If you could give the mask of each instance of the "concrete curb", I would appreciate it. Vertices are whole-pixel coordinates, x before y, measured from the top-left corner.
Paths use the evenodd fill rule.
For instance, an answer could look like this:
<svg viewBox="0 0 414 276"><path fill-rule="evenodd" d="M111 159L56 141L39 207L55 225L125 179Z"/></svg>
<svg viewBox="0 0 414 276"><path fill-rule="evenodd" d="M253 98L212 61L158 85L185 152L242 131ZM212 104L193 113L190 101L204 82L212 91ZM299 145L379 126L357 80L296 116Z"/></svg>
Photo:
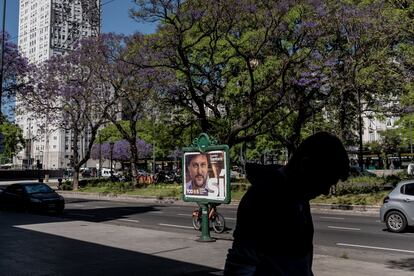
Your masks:
<svg viewBox="0 0 414 276"><path fill-rule="evenodd" d="M65 197L72 198L74 197L78 198L95 199L100 200L136 202L156 203L163 204L172 204L181 205L192 206L196 203L190 202L184 202L181 198L171 197L166 198L151 196L143 196L125 195L119 194L97 193L78 192L68 191L56 191L60 194ZM334 211L351 212L355 212L371 214L378 214L379 212L380 206L361 205L332 204L331 204L311 203L311 208L314 209L324 211ZM234 200L228 205L234 206L238 206L240 200ZM227 205L223 205L220 207L224 207Z"/></svg>
<svg viewBox="0 0 414 276"><path fill-rule="evenodd" d="M141 196L127 195L107 193L95 193L83 192L61 191L56 191L61 195L65 197L72 198L76 197L77 198L95 199L100 200L118 201L137 202L142 202L165 203L174 204L189 205L193 203L188 203L183 201L178 198L166 198L151 196Z"/></svg>
<svg viewBox="0 0 414 276"><path fill-rule="evenodd" d="M327 210L348 211L365 212L372 213L379 213L380 206L362 205L357 205L337 204L331 204L311 203L311 208L322 210Z"/></svg>

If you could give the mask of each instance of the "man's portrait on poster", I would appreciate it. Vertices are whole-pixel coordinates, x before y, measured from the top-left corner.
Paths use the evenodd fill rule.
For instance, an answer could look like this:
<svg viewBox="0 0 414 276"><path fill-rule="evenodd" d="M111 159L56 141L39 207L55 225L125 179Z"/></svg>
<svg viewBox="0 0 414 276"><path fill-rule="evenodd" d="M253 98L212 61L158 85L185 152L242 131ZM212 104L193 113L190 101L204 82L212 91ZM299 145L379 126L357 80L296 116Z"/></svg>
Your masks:
<svg viewBox="0 0 414 276"><path fill-rule="evenodd" d="M196 152L189 152L184 154L184 159L185 163L184 192L186 197L192 197L212 199L217 200L221 200L225 198L227 178L226 172L225 151L212 151L204 153Z"/></svg>

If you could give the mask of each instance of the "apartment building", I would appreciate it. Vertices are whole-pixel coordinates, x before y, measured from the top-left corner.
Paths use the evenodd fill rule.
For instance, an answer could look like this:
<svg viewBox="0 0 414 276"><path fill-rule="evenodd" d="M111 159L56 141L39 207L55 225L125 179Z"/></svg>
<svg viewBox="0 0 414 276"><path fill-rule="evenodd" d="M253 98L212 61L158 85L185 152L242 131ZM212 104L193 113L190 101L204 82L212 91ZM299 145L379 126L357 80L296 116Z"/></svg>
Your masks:
<svg viewBox="0 0 414 276"><path fill-rule="evenodd" d="M19 0L19 13L18 44L20 52L32 63L42 62L57 54L63 54L74 47L76 41L84 37L99 36L100 29L101 0ZM25 111L19 103L18 97L16 103L16 123L22 128L27 144L26 148L15 157L14 164L26 168L34 167L38 161L44 169L57 169L70 167L70 159L72 152L71 132L59 129L52 125L48 125L38 120L31 114ZM81 149L87 144L89 136L86 132L79 145Z"/></svg>

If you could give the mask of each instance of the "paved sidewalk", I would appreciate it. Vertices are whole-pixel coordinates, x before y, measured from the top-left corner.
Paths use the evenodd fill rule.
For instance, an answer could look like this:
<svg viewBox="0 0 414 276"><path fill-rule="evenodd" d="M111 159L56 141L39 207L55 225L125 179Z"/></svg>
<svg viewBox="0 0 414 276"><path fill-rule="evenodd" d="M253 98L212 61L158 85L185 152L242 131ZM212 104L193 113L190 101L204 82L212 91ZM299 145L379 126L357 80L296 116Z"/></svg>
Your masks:
<svg viewBox="0 0 414 276"><path fill-rule="evenodd" d="M13 222L11 229L17 229L25 231L26 238L36 242L43 243L45 239L51 241L45 243L46 256L48 246L62 246L63 251L73 247L75 251L88 252L89 261L85 263L63 259L60 252L51 261L37 255L26 260L26 267L15 264L7 254L15 254L20 256L26 249L17 247L16 252L4 250L0 254L0 267L11 268L7 271L3 270L2 275L137 275L222 275L226 253L231 244L231 240L219 239L215 242L207 243L196 242L197 236L147 229L136 228L83 221L60 220L40 222L44 217L33 223L25 221L18 223ZM403 270L404 264L388 265L322 255L314 255L314 274L321 276L366 276L388 275L403 276L413 275L412 265L406 266L408 270ZM163 199L135 197L112 196L67 192L61 192L66 197L80 197L110 200L156 202L179 204L192 204L173 199ZM356 210L333 210L328 206L319 206L320 211L350 213ZM377 214L377 209L373 207L359 213L373 215ZM0 232L5 233L4 224L6 215L0 213L3 226L0 224ZM33 273L28 267L36 267L38 273ZM37 242L34 232L40 234ZM53 252L60 249L53 248Z"/></svg>
<svg viewBox="0 0 414 276"><path fill-rule="evenodd" d="M47 256L37 257L41 260L32 259L23 261L34 263L26 263L26 268L13 264L6 266L11 270L2 270L5 275L26 275L27 269L31 268L30 275L158 275L222 275L227 250L231 245L231 241L219 239L215 242L196 242L197 236L155 230L136 228L83 221L58 220L40 223L35 220L43 218L34 216L33 222L22 221L12 227L30 233L30 239L37 243L36 236L41 235L42 240L53 237L53 241L43 243L45 247L53 245L55 250L67 250L71 248L80 255L79 251L91 252L83 263L75 262L70 263L61 256L62 252L56 251L57 259L47 260ZM404 276L413 275L413 272L390 268L384 265L321 255L316 255L314 259L314 275L325 276L339 275L337 276L371 275ZM7 214L0 214L4 220L10 219ZM42 255L42 251L35 256ZM57 249L56 246L63 246Z"/></svg>

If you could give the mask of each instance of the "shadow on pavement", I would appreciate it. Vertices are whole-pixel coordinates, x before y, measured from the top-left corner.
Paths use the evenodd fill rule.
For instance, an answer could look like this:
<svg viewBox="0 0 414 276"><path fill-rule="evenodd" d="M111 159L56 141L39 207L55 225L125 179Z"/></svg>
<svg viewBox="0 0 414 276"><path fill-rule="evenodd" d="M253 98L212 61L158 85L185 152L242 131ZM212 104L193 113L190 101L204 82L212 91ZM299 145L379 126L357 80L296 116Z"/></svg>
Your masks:
<svg viewBox="0 0 414 276"><path fill-rule="evenodd" d="M132 215L150 212L155 212L160 210L161 205L137 206L110 207L104 208L80 209L72 207L67 203L63 214L59 215L51 211L50 212L42 211L28 211L29 213L41 215L48 217L54 217L63 218L67 220L80 220L92 222L103 222L118 219L127 218ZM23 212L23 211L10 208L0 208L0 211L11 212ZM69 204L76 203L81 203L95 201L93 200L71 200Z"/></svg>
<svg viewBox="0 0 414 276"><path fill-rule="evenodd" d="M410 271L414 271L414 258L403 258L405 259L397 260L391 260L387 262L387 266L390 268L395 269L400 269Z"/></svg>
<svg viewBox="0 0 414 276"><path fill-rule="evenodd" d="M158 275L214 275L219 271L212 268L155 256L163 251L147 254L68 238L25 229L25 225L32 224L59 222L67 220L46 216L38 216L18 213L0 212L0 271L0 275ZM77 231L85 231L81 229Z"/></svg>
<svg viewBox="0 0 414 276"><path fill-rule="evenodd" d="M71 198L70 203L79 203L94 202L98 202L103 200L85 199L72 199Z"/></svg>
<svg viewBox="0 0 414 276"><path fill-rule="evenodd" d="M414 233L414 227L410 226L406 226L408 227L403 231L406 233ZM389 229L385 227L385 228L382 229L383 232L386 232L391 233L397 235L401 235L401 233L394 233L388 230Z"/></svg>
<svg viewBox="0 0 414 276"><path fill-rule="evenodd" d="M118 207L99 208L91 209L76 209L70 207L66 208L62 216L67 219L81 220L93 222L102 222L116 219L127 218L132 215L137 214L151 212L159 211L161 206L155 205L151 205L149 206L144 206L128 207L130 206Z"/></svg>

